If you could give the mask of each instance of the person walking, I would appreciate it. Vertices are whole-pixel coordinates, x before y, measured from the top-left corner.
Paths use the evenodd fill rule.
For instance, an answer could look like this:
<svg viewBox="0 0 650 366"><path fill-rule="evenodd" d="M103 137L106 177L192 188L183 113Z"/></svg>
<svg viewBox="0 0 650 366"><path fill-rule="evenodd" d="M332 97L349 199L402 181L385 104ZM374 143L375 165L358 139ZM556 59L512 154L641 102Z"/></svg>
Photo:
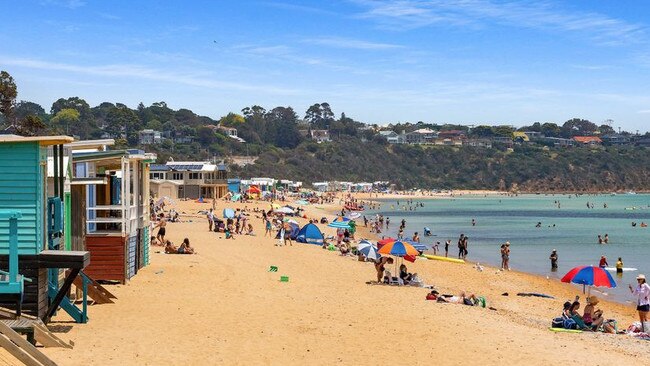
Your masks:
<svg viewBox="0 0 650 366"><path fill-rule="evenodd" d="M460 259L462 259L464 252L463 244L465 236L465 235L461 233L457 243L459 252L458 257Z"/></svg>
<svg viewBox="0 0 650 366"><path fill-rule="evenodd" d="M633 295L637 295L637 311L638 311L642 329L642 332L650 332L650 323L648 323L648 313L650 310L650 285L647 284L645 274L639 274L636 278L638 283L637 287L633 289L632 285L628 286Z"/></svg>
<svg viewBox="0 0 650 366"><path fill-rule="evenodd" d="M209 231L212 232L213 229L214 219L213 209L211 207L210 209L206 216L207 216L208 223L209 227Z"/></svg>

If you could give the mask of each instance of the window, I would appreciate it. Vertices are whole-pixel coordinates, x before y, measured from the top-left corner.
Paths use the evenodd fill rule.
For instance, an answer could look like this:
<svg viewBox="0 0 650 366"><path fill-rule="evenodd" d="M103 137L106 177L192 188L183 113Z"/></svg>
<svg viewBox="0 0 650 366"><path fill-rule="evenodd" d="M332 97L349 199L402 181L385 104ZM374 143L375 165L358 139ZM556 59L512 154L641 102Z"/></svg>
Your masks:
<svg viewBox="0 0 650 366"><path fill-rule="evenodd" d="M200 173L189 173L189 179L191 179L195 180L200 179L202 178L202 174Z"/></svg>
<svg viewBox="0 0 650 366"><path fill-rule="evenodd" d="M165 173L163 172L152 172L154 173L150 173L150 179L165 179Z"/></svg>
<svg viewBox="0 0 650 366"><path fill-rule="evenodd" d="M181 172L176 172L172 173L172 180L183 180L183 173Z"/></svg>

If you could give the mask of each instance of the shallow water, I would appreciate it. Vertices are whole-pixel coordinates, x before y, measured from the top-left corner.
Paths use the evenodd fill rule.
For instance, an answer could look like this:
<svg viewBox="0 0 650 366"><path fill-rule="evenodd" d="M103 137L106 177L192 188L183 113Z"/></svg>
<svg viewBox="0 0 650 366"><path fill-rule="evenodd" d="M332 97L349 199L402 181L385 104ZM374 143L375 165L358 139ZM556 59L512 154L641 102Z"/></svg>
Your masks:
<svg viewBox="0 0 650 366"><path fill-rule="evenodd" d="M612 272L618 286L612 289L598 289L614 300L625 302L633 299L626 285L636 283L635 278L640 272L650 276L650 228L640 228L640 222L650 223L650 195L619 194L615 195L523 195L515 197L496 196L492 197L465 196L430 200L413 199L417 202L421 202L425 205L411 212L405 200L388 200L384 200L381 209L365 212L368 218L378 213L390 218L390 228L382 234L395 237L401 220L406 219L405 236L411 237L415 231L419 232L423 243L430 245L437 241L441 242L440 249L444 249L444 240L451 239L450 256L458 256L457 241L462 232L469 237L468 260L500 266L500 245L506 241L511 242L511 254L510 265L513 269L560 278L573 267L581 265L597 265L601 255L606 255L610 266L614 267L618 257L622 257L625 267L639 268L634 272L625 272L621 277ZM559 258L558 272L551 272L549 257L552 249L557 249ZM609 244L598 244L597 234L609 236ZM424 227L430 228L435 236L427 237L422 236ZM592 203L594 208L587 208L587 202ZM476 226L471 225L472 218L476 220ZM636 222L638 226L632 227L632 222ZM541 221L541 227L535 227Z"/></svg>

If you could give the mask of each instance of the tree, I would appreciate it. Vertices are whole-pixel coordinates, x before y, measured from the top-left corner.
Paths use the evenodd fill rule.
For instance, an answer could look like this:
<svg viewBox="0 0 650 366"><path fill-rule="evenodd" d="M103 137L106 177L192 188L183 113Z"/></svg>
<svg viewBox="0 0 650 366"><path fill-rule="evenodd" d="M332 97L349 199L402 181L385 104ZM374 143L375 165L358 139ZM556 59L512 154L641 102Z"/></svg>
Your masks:
<svg viewBox="0 0 650 366"><path fill-rule="evenodd" d="M615 130L609 125L605 124L602 125L597 128L601 135L606 135L615 134Z"/></svg>
<svg viewBox="0 0 650 366"><path fill-rule="evenodd" d="M493 128L493 130L495 135L499 136L512 138L513 136L514 128L510 126L497 126Z"/></svg>
<svg viewBox="0 0 650 366"><path fill-rule="evenodd" d="M561 132L561 129L557 124L553 123L547 123L549 122L542 124L541 129L542 134L547 137L559 137Z"/></svg>
<svg viewBox="0 0 650 366"><path fill-rule="evenodd" d="M37 135L46 127L40 117L35 115L27 115L19 120L18 127L18 131L20 135L27 136L33 136Z"/></svg>
<svg viewBox="0 0 650 366"><path fill-rule="evenodd" d="M242 124L245 123L245 118L242 116L231 112L227 114L227 115L220 118L219 123L223 126L230 127L234 127L236 128Z"/></svg>
<svg viewBox="0 0 650 366"><path fill-rule="evenodd" d="M123 105L117 106L110 110L106 117L106 122L105 131L113 137L115 138L125 136L129 144L135 145L138 140L138 128L139 120L137 115L134 111Z"/></svg>
<svg viewBox="0 0 650 366"><path fill-rule="evenodd" d="M492 126L480 125L471 129L470 134L472 137L483 138L488 138L493 136L494 134Z"/></svg>
<svg viewBox="0 0 650 366"><path fill-rule="evenodd" d="M265 142L274 144L275 146L285 148L294 148L300 143L302 138L297 127L297 116L294 110L290 107L276 107L270 111L265 115L266 123L268 128L267 132L264 136Z"/></svg>
<svg viewBox="0 0 650 366"><path fill-rule="evenodd" d="M50 121L52 127L60 133L70 134L70 130L71 131L76 134L76 128L80 119L80 113L76 109L70 108L66 108L59 111Z"/></svg>
<svg viewBox="0 0 650 366"><path fill-rule="evenodd" d="M17 87L13 78L8 72L4 71L0 71L0 115L4 116L8 124L15 124L14 114L14 110L15 102L17 95Z"/></svg>
<svg viewBox="0 0 650 366"><path fill-rule="evenodd" d="M569 138L576 136L588 136L593 135L597 128L597 125L587 120L576 118L567 121L562 125L561 129L561 133L562 137Z"/></svg>
<svg viewBox="0 0 650 366"><path fill-rule="evenodd" d="M308 108L305 114L305 120L312 124L316 124L320 122L322 119L322 111L321 106L318 102Z"/></svg>
<svg viewBox="0 0 650 366"><path fill-rule="evenodd" d="M216 139L215 133L212 129L208 127L203 126L196 129L197 136L197 139L201 146L208 146L212 144Z"/></svg>
<svg viewBox="0 0 650 366"><path fill-rule="evenodd" d="M30 115L36 116L42 119L47 118L47 114L43 108L39 104L27 101L21 101L15 105L15 116L17 120L21 120Z"/></svg>

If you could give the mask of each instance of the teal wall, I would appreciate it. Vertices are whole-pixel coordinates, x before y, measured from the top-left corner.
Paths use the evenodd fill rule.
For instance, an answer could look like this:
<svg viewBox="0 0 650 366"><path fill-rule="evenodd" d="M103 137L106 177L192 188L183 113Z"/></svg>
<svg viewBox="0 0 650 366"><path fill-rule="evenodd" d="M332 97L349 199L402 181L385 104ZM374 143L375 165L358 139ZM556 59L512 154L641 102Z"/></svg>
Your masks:
<svg viewBox="0 0 650 366"><path fill-rule="evenodd" d="M43 196L45 181L40 163L46 164L46 149L40 147L38 142L27 142L23 143L0 143L0 208L21 210L22 218L18 220L18 236L19 254L38 254L43 248L44 230L43 217ZM8 221L0 222L0 254L8 254L9 245L8 234Z"/></svg>

